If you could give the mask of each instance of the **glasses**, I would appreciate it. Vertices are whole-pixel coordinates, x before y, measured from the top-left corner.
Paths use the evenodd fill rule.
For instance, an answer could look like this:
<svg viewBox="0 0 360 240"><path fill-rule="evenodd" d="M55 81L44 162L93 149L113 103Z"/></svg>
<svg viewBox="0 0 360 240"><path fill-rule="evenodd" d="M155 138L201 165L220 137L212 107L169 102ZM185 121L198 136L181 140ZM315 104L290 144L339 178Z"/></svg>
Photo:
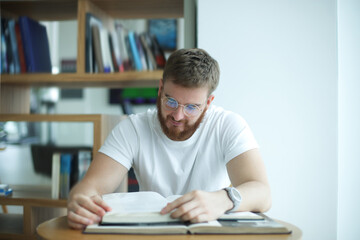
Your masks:
<svg viewBox="0 0 360 240"><path fill-rule="evenodd" d="M162 99L162 104L166 110L170 111L174 111L178 109L179 106L182 106L184 114L189 117L194 117L200 114L203 110L204 109L201 109L199 105L192 104L188 104L182 105L184 104L179 104L175 99L170 97L164 96Z"/></svg>

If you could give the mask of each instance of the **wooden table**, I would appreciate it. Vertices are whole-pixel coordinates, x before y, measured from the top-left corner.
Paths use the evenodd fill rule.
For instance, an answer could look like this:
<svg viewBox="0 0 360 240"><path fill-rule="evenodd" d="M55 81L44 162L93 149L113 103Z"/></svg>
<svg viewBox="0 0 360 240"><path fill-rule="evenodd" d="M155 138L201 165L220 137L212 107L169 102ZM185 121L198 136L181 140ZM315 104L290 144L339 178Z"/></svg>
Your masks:
<svg viewBox="0 0 360 240"><path fill-rule="evenodd" d="M181 240L185 239L198 240L213 240L217 239L232 240L266 240L300 240L302 236L301 230L297 227L291 224L281 221L279 221L287 227L292 230L292 234L280 235L279 234L273 235L221 235L221 237L218 235L151 235L140 235L106 234L83 234L81 230L76 230L70 229L68 225L66 216L62 216L45 222L41 224L37 227L37 232L40 237L44 239L53 240L73 239L82 240L92 240L98 239L107 240L116 239L137 240L141 239L150 240Z"/></svg>

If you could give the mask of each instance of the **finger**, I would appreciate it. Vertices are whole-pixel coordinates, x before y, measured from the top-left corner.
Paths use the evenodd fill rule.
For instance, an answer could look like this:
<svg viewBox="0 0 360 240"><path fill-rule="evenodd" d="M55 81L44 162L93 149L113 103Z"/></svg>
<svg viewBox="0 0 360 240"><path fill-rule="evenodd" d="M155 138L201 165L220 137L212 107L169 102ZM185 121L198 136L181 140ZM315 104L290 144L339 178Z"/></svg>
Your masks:
<svg viewBox="0 0 360 240"><path fill-rule="evenodd" d="M176 210L172 212L171 217L174 218L179 218L193 210L199 207L196 201L193 200L185 203L177 208Z"/></svg>
<svg viewBox="0 0 360 240"><path fill-rule="evenodd" d="M105 214L105 210L102 206L95 203L93 199L87 198L80 198L82 199L78 199L77 203L81 208L86 209L91 212L97 215L102 216ZM74 209L75 211L73 212L78 213L79 209Z"/></svg>
<svg viewBox="0 0 360 240"><path fill-rule="evenodd" d="M193 221L197 222L202 218L201 216L205 215L203 209L199 207L195 208L194 208L182 215L181 218L184 221Z"/></svg>
<svg viewBox="0 0 360 240"><path fill-rule="evenodd" d="M72 224L73 225L89 225L93 223L93 221L92 220L88 218L75 213L76 212L70 211L68 211L68 222Z"/></svg>
<svg viewBox="0 0 360 240"><path fill-rule="evenodd" d="M98 195L96 195L90 198L94 201L95 205L96 204L102 208L106 211L111 211L111 207Z"/></svg>
<svg viewBox="0 0 360 240"><path fill-rule="evenodd" d="M193 198L192 194L188 193L189 194L186 194L172 202L167 204L161 211L160 213L163 214L169 213L170 212L187 202L191 201Z"/></svg>
<svg viewBox="0 0 360 240"><path fill-rule="evenodd" d="M201 214L199 215L198 215L190 220L191 223L197 223L204 222L208 221L208 216L205 214Z"/></svg>
<svg viewBox="0 0 360 240"><path fill-rule="evenodd" d="M97 223L97 222L101 221L101 216L98 215L90 209L87 209L80 206L77 207L73 209L69 209L70 211L71 212L82 217L86 218L90 221Z"/></svg>
<svg viewBox="0 0 360 240"><path fill-rule="evenodd" d="M84 225L76 223L69 221L68 222L68 226L71 228L81 230L85 228L87 226L85 225Z"/></svg>

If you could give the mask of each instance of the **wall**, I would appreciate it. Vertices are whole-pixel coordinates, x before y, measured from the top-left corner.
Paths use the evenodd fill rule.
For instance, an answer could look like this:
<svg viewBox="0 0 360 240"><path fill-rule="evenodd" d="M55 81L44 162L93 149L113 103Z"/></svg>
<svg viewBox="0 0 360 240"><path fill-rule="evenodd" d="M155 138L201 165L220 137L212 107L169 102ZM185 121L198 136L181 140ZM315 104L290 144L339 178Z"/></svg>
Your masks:
<svg viewBox="0 0 360 240"><path fill-rule="evenodd" d="M360 7L360 1L354 0L338 0L338 51L339 73L339 149L338 175L339 177L338 190L338 240L350 240L359 238L360 230L357 217L360 213L359 201L360 197L360 190L359 186L360 180L360 176L358 172L360 168L360 150L359 146L360 140L360 97L359 93L360 87Z"/></svg>
<svg viewBox="0 0 360 240"><path fill-rule="evenodd" d="M303 229L304 239L336 239L337 231L337 112L337 16L335 0L272 1L262 0L249 1L241 0L198 0L198 46L207 50L218 60L221 68L221 80L219 88L215 93L215 103L240 114L248 121L261 147L261 151L266 165L273 195L273 208L268 212L270 216L288 221Z"/></svg>

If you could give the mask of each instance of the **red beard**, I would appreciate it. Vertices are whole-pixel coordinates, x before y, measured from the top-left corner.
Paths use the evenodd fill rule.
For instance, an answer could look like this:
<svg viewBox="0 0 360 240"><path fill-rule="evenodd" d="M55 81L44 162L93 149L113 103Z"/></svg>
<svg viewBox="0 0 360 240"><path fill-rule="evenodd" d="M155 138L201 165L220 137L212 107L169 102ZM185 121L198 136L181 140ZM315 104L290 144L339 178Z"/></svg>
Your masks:
<svg viewBox="0 0 360 240"><path fill-rule="evenodd" d="M207 109L204 109L201 114L199 118L193 125L189 125L188 120L185 119L180 122L184 122L184 130L179 130L176 126L168 127L167 128L166 122L171 121L169 120L175 121L173 117L169 115L165 118L162 113L161 98L161 93L157 98L157 106L158 118L160 122L161 127L165 135L170 139L176 141L182 141L186 140L191 137L199 126L203 119L205 115Z"/></svg>

